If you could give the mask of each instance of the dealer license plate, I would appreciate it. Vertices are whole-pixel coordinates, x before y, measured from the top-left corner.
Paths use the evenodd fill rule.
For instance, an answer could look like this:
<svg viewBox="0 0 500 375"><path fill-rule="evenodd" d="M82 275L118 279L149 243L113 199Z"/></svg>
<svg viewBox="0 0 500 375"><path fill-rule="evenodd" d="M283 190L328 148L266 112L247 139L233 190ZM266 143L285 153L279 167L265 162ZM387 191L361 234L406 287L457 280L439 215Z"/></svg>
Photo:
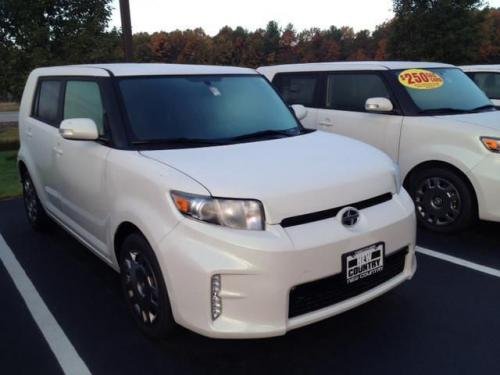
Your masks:
<svg viewBox="0 0 500 375"><path fill-rule="evenodd" d="M373 275L382 271L384 266L384 243L379 243L343 255L343 265L347 284L350 284Z"/></svg>

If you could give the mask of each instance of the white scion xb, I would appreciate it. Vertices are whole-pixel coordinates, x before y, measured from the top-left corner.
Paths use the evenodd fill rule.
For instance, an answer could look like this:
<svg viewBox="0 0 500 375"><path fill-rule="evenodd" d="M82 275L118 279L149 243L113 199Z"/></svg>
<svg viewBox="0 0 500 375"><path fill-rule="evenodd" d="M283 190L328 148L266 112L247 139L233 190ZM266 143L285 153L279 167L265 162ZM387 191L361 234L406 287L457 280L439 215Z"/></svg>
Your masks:
<svg viewBox="0 0 500 375"><path fill-rule="evenodd" d="M482 91L458 68L452 65L426 62L374 61L370 62L346 62L299 64L264 67L257 69L274 83L288 104L307 106L307 116L301 121L305 127L322 130L354 138L375 146L383 151L399 164L405 186L415 201L418 221L429 229L440 232L457 232L470 225L478 218L500 222L500 113Z"/></svg>
<svg viewBox="0 0 500 375"><path fill-rule="evenodd" d="M36 230L54 220L121 274L124 296L135 321L144 333L153 337L166 337L177 323L206 336L229 338L265 337L285 334L289 330L338 314L380 295L413 276L415 269L415 215L412 201L400 183L397 167L386 155L372 147L344 137L304 129L266 79L250 69L221 67L154 64L119 64L37 68L28 78L20 109L21 148L18 155L28 219Z"/></svg>

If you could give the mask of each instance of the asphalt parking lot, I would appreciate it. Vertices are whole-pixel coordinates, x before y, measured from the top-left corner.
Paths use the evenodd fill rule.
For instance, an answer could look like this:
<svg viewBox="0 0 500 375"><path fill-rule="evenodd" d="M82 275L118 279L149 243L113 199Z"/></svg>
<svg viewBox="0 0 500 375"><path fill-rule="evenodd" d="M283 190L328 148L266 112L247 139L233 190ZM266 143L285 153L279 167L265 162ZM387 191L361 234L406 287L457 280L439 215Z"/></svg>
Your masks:
<svg viewBox="0 0 500 375"><path fill-rule="evenodd" d="M434 251L440 257L451 255L460 259L442 259L418 253L419 268L415 278L387 294L356 309L322 322L293 331L282 337L260 340L213 340L182 330L168 342L152 342L143 337L135 327L125 308L121 295L118 275L63 231L55 228L48 234L33 233L25 218L21 199L0 202L0 233L27 276L14 282L7 271L5 253L0 264L0 292L2 296L0 315L0 374L55 374L64 372L101 374L214 373L310 373L325 372L339 374L499 374L500 368L500 224L486 223L455 236L438 235L421 231L418 236L418 246ZM51 315L38 315L38 323L22 298L33 292L24 282L29 279L40 296L31 307L40 313L40 304L45 304ZM45 325L54 342L45 338L40 325ZM54 346L60 357L54 354Z"/></svg>

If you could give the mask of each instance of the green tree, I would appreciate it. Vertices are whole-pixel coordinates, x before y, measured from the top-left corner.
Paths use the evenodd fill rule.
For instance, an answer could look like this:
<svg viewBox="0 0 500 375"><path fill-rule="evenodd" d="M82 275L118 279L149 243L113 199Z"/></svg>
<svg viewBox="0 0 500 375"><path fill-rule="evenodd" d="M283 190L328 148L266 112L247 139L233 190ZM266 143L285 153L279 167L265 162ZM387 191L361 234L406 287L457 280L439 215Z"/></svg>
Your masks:
<svg viewBox="0 0 500 375"><path fill-rule="evenodd" d="M393 0L393 8L395 13L388 48L392 57L397 59L420 60L442 61L456 64L469 63L474 61L478 55L481 26L483 14L480 10L483 0Z"/></svg>
<svg viewBox="0 0 500 375"><path fill-rule="evenodd" d="M107 61L116 59L116 47L119 42L119 33L115 30L109 33L106 30L112 11L109 0L0 0L0 50L2 65L0 80L4 82L2 88L16 97L20 96L27 75L32 69L40 66L77 63L88 63L100 61ZM4 74L15 73L9 77Z"/></svg>

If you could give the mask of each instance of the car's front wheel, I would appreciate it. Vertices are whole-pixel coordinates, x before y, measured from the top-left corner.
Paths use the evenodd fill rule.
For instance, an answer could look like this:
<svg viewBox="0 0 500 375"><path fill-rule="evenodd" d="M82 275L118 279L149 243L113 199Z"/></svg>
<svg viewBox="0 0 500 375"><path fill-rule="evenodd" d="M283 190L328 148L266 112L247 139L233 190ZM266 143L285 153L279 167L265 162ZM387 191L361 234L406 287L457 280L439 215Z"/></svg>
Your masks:
<svg viewBox="0 0 500 375"><path fill-rule="evenodd" d="M146 336L157 339L166 338L174 332L176 325L172 315L170 304L164 279L155 255L146 239L138 233L132 233L123 242L119 254L119 259L122 287L128 308L139 328Z"/></svg>
<svg viewBox="0 0 500 375"><path fill-rule="evenodd" d="M50 220L43 207L40 201L33 182L29 174L26 171L22 173L21 180L23 191L23 197L26 214L28 220L33 229L39 231L47 228Z"/></svg>
<svg viewBox="0 0 500 375"><path fill-rule="evenodd" d="M410 193L415 203L418 221L423 226L431 230L444 233L449 233L461 230L472 224L477 217L473 193L467 183L460 175L449 169L436 167L418 171L410 177Z"/></svg>

